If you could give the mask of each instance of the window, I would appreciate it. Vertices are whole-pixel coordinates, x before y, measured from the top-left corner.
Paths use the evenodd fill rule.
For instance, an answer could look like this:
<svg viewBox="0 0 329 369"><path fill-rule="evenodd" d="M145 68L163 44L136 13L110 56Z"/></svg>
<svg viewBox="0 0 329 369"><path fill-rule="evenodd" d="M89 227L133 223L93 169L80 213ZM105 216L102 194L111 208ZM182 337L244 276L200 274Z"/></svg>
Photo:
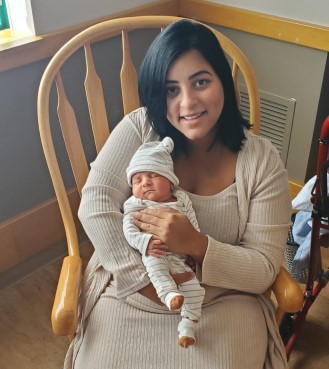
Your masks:
<svg viewBox="0 0 329 369"><path fill-rule="evenodd" d="M9 23L7 10L6 5L6 4L5 0L0 0L0 30L2 30L10 27Z"/></svg>

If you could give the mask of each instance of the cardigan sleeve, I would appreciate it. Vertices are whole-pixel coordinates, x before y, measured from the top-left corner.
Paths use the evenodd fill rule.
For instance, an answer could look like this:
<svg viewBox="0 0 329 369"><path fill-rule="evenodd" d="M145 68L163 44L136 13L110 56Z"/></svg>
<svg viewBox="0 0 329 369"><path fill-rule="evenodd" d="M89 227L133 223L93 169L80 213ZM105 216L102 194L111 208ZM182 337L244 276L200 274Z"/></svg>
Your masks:
<svg viewBox="0 0 329 369"><path fill-rule="evenodd" d="M131 194L131 190L127 183L126 170L132 156L140 145L149 138L150 130L149 124L145 124L146 118L143 109L139 109L124 118L114 129L96 159L91 165L91 169L86 183L83 189L78 215L85 230L94 247L100 262L104 269L112 273L116 285L118 298L123 299L147 285L149 281L146 271L141 261L141 256L139 252L128 245L123 233L123 205L125 201Z"/></svg>
<svg viewBox="0 0 329 369"><path fill-rule="evenodd" d="M208 236L208 246L202 268L202 282L210 285L252 293L262 293L270 287L278 273L283 260L283 254L286 243L291 213L291 202L287 174L277 151L269 142L251 136L247 149L242 154L236 177L238 193L238 201L240 221L239 231L240 235L238 245L224 244Z"/></svg>

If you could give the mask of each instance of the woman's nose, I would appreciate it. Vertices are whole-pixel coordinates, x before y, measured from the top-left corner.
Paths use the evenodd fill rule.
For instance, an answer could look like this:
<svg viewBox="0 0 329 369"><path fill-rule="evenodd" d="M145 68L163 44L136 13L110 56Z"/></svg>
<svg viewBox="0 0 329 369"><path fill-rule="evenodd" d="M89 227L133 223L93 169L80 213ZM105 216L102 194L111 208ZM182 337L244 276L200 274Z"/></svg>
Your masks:
<svg viewBox="0 0 329 369"><path fill-rule="evenodd" d="M181 99L181 107L185 108L189 108L195 104L196 102L196 97L193 90L187 88L182 90Z"/></svg>

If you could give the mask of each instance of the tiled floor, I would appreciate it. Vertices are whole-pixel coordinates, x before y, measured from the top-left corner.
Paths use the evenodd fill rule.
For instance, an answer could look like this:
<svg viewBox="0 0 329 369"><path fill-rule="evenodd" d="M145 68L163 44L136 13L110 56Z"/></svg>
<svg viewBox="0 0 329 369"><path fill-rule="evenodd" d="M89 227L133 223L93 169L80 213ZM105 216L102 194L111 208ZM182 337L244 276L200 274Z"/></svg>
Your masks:
<svg viewBox="0 0 329 369"><path fill-rule="evenodd" d="M64 337L57 337L53 335L50 326L50 314L54 293L59 271L60 262L54 262L21 281L10 287L0 291L0 369L58 369L62 368L64 356L68 346L68 340ZM290 359L289 369L327 369L329 361L329 286L326 287L312 306ZM325 249L324 265L329 266L329 252Z"/></svg>

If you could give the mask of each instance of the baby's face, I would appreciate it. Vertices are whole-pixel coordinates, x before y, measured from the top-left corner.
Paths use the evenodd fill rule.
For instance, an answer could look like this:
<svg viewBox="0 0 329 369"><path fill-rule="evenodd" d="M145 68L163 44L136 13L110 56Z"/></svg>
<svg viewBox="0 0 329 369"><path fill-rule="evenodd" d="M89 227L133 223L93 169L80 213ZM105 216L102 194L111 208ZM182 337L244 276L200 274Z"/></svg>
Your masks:
<svg viewBox="0 0 329 369"><path fill-rule="evenodd" d="M165 202L170 200L172 195L172 186L170 181L165 177L153 172L138 172L132 176L132 191L134 196L138 198L146 200L150 200L158 202Z"/></svg>

